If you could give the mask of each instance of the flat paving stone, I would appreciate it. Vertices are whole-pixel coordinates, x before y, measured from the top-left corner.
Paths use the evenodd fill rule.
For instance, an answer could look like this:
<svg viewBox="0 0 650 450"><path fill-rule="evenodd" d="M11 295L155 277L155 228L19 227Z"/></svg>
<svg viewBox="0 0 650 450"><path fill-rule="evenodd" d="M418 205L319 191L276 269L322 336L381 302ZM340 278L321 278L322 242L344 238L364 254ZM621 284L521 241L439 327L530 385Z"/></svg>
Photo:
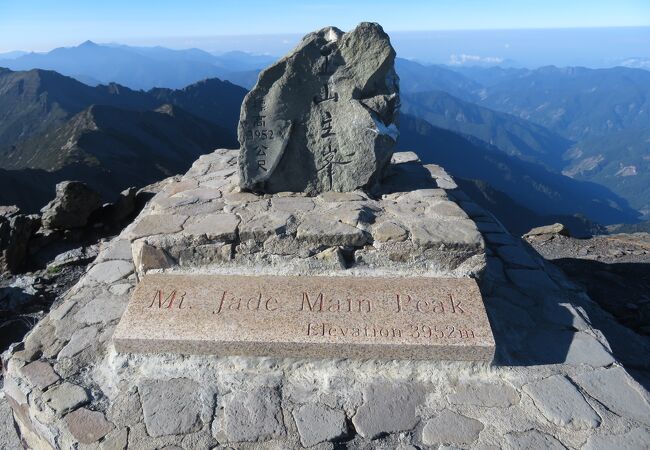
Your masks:
<svg viewBox="0 0 650 450"><path fill-rule="evenodd" d="M595 428L599 426L601 422L600 417L587 402L574 384L569 381L566 377L557 375L526 385L522 388L532 399L535 405L548 420L557 425L577 430Z"/></svg>
<svg viewBox="0 0 650 450"><path fill-rule="evenodd" d="M297 230L297 239L311 245L344 246L348 245L353 246L361 246L368 240L363 231L353 226L340 222L334 221L329 218L321 216L310 215L299 224Z"/></svg>
<svg viewBox="0 0 650 450"><path fill-rule="evenodd" d="M638 450L650 448L650 430L641 428L635 428L628 432L616 435L612 435L596 434L588 437L587 441L581 450Z"/></svg>
<svg viewBox="0 0 650 450"><path fill-rule="evenodd" d="M57 414L62 414L86 403L91 400L85 389L80 386L67 382L61 384L50 389L44 393L42 397L45 403L49 405Z"/></svg>
<svg viewBox="0 0 650 450"><path fill-rule="evenodd" d="M554 437L545 433L533 429L529 431L508 433L505 437L508 450L517 450L528 449L535 450L539 449L550 450L566 450L566 447Z"/></svg>
<svg viewBox="0 0 650 450"><path fill-rule="evenodd" d="M430 220L415 222L410 225L411 238L415 244L423 247L424 249L444 245L453 248L457 246L466 246L478 248L483 245L483 240L473 221L469 220L461 220L450 222Z"/></svg>
<svg viewBox="0 0 650 450"><path fill-rule="evenodd" d="M100 253L99 258L100 261L117 260L131 260L131 242L127 239L118 239L111 242L109 246L105 250Z"/></svg>
<svg viewBox="0 0 650 450"><path fill-rule="evenodd" d="M104 414L98 411L94 411L84 408L80 408L65 416L64 420L72 436L81 444L92 444L105 436L114 429L114 425L106 420Z"/></svg>
<svg viewBox="0 0 650 450"><path fill-rule="evenodd" d="M172 234L181 231L183 225L189 216L174 214L151 214L143 217L134 227L131 231L128 236L131 241L143 237L161 234Z"/></svg>
<svg viewBox="0 0 650 450"><path fill-rule="evenodd" d="M268 213L266 212L250 220L242 222L239 227L239 232L240 240L254 240L261 243L271 236L280 234L285 229L291 214L282 212L274 213Z"/></svg>
<svg viewBox="0 0 650 450"><path fill-rule="evenodd" d="M615 361L610 352L596 339L592 336L582 332L577 332L562 330L548 330L550 331L539 332L527 341L528 355L534 362L544 364L564 363L577 365L580 364L586 364L596 367L602 367L611 364Z"/></svg>
<svg viewBox="0 0 650 450"><path fill-rule="evenodd" d="M290 196L285 197L276 197L272 199L271 204L272 209L279 211L289 212L293 213L299 211L310 211L314 209L315 205L314 201L310 198L302 197Z"/></svg>
<svg viewBox="0 0 650 450"><path fill-rule="evenodd" d="M200 415L201 411L201 394L200 385L195 381L185 378L178 378L167 380L149 380L142 383L139 388L143 411L145 425L148 434L153 437L183 434L194 432L201 428L202 424Z"/></svg>
<svg viewBox="0 0 650 450"><path fill-rule="evenodd" d="M428 420L422 430L422 442L428 445L447 444L469 445L478 439L480 433L485 426L479 421L445 409L434 417Z"/></svg>
<svg viewBox="0 0 650 450"><path fill-rule="evenodd" d="M353 192L343 192L327 191L320 194L318 198L325 202L343 202L358 201L362 201L366 199L366 197L360 194Z"/></svg>
<svg viewBox="0 0 650 450"><path fill-rule="evenodd" d="M423 400L420 389L411 384L381 382L367 386L364 392L364 402L357 410L352 420L357 431L363 438L374 439L384 434L404 431L408 431L414 428L418 421L416 414L416 408Z"/></svg>
<svg viewBox="0 0 650 450"><path fill-rule="evenodd" d="M457 218L462 218L467 219L468 217L467 213L457 204L455 202L441 199L433 204L427 208L427 213L429 213L444 217Z"/></svg>
<svg viewBox="0 0 650 450"><path fill-rule="evenodd" d="M114 430L108 433L102 441L100 445L99 450L127 450L128 446L128 428L123 428Z"/></svg>
<svg viewBox="0 0 650 450"><path fill-rule="evenodd" d="M565 327L581 331L588 329L589 325L575 307L569 303L544 302L542 313L544 317L549 321Z"/></svg>
<svg viewBox="0 0 650 450"><path fill-rule="evenodd" d="M87 273L87 278L99 283L111 284L133 273L134 268L132 261L116 260L99 263L93 266Z"/></svg>
<svg viewBox="0 0 650 450"><path fill-rule="evenodd" d="M229 442L255 442L264 441L283 436L285 432L279 394L277 390L265 387L260 387L247 391L233 393L224 408L223 430Z"/></svg>
<svg viewBox="0 0 650 450"><path fill-rule="evenodd" d="M514 284L525 292L546 292L550 290L558 290L558 287L545 272L541 270L523 269L507 269L506 273L508 277Z"/></svg>
<svg viewBox="0 0 650 450"><path fill-rule="evenodd" d="M591 396L607 407L608 409L621 416L633 419L650 426L650 404L637 388L632 385L629 377L621 367L613 367L611 368L591 371L575 377L575 381Z"/></svg>
<svg viewBox="0 0 650 450"><path fill-rule="evenodd" d="M515 389L511 386L503 383L484 383L472 381L463 383L458 385L455 392L447 395L448 401L452 404L460 404L481 406L488 407L498 407L503 408L519 403L519 395Z"/></svg>
<svg viewBox="0 0 650 450"><path fill-rule="evenodd" d="M97 326L90 326L85 328L75 331L69 341L61 350L57 355L57 359L60 360L66 358L72 357L79 353L90 346L94 343L98 334L98 330Z"/></svg>
<svg viewBox="0 0 650 450"><path fill-rule="evenodd" d="M403 226L392 221L385 221L372 228L372 235L375 241L380 242L387 242L391 241L396 242L402 242L408 238L408 231Z"/></svg>
<svg viewBox="0 0 650 450"><path fill-rule="evenodd" d="M26 365L20 369L21 373L26 377L30 384L43 389L57 382L60 378L55 372L49 363L42 361L35 361Z"/></svg>
<svg viewBox="0 0 650 450"><path fill-rule="evenodd" d="M539 266L536 261L520 246L516 245L505 245L497 247L497 254L509 265L535 269Z"/></svg>
<svg viewBox="0 0 650 450"><path fill-rule="evenodd" d="M229 213L222 213L218 214L211 214L189 218L184 227L184 233L192 235L205 235L208 239L228 242L232 242L237 237L237 230L241 220L237 215Z"/></svg>
<svg viewBox="0 0 650 450"><path fill-rule="evenodd" d="M0 395L0 449L19 449L23 448L21 442L14 425L14 420L12 411L6 399Z"/></svg>
<svg viewBox="0 0 650 450"><path fill-rule="evenodd" d="M300 437L302 445L306 447L310 447L323 442L332 441L345 436L347 432L346 417L343 410L330 408L324 405L316 404L307 404L298 408L293 411L293 415Z"/></svg>
<svg viewBox="0 0 650 450"><path fill-rule="evenodd" d="M111 296L102 296L90 301L85 305L74 315L74 319L79 322L89 325L99 323L106 324L121 317L121 316L124 311L126 304Z"/></svg>

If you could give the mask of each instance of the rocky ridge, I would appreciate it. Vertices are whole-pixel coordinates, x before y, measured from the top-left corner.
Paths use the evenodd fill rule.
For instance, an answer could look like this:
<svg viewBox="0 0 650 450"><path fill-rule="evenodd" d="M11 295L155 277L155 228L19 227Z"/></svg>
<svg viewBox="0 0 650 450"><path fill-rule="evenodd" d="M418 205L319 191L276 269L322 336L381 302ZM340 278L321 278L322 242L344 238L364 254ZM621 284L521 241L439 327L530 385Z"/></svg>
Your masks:
<svg viewBox="0 0 650 450"><path fill-rule="evenodd" d="M475 271L456 271L455 276L477 275L497 344L497 355L492 365L454 362L326 359L320 360L204 356L116 354L110 339L136 281L131 242L140 239L138 231L156 229L157 240L199 226L175 208L195 207L194 220L202 210L210 214L245 200L271 208L274 198L259 198L226 189L220 197L200 189L217 189L236 184L233 152L219 151L198 160L184 177L170 180L137 219L101 251L85 276L26 338L3 355L7 362L5 391L24 439L34 448L232 448L332 448L343 445L349 448L535 448L641 448L650 438L650 414L647 366L638 356L649 353L649 341L620 325L581 289L524 243L507 233L491 214L470 202L441 167L427 169L441 196L420 198L419 205L437 204L442 196L448 212L458 206L481 233L483 264ZM361 247L352 253L365 252L371 235L379 248L379 235L413 239L413 230L390 226L378 233L370 220L350 227L360 231L367 241L330 242L329 247ZM344 274L356 259L342 254L327 270ZM246 237L246 228L227 220L217 221L222 237L235 227L237 235ZM264 244L278 234L268 234L269 226L250 226L250 241L265 235ZM411 155L396 154L393 166L418 165ZM295 206L326 201L298 196L285 198ZM305 251L303 259L315 261L318 254ZM199 270L178 262L175 270ZM404 197L418 191L411 186L400 193ZM267 210L250 209L265 218ZM146 271L141 257L137 271ZM263 247L255 253L273 255ZM315 240L304 240L306 250ZM235 244L243 250L245 239ZM355 230L344 236L360 236Z"/></svg>

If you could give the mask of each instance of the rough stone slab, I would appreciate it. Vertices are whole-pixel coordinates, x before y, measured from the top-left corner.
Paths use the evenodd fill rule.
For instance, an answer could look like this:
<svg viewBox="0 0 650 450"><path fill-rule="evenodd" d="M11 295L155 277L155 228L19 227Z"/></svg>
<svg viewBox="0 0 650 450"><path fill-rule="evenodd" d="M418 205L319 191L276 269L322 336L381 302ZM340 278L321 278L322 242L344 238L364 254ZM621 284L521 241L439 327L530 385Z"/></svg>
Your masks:
<svg viewBox="0 0 650 450"><path fill-rule="evenodd" d="M92 411L85 408L81 408L67 415L64 420L72 436L81 444L90 444L97 441L114 429L114 425L107 421L102 413L97 411Z"/></svg>
<svg viewBox="0 0 650 450"><path fill-rule="evenodd" d="M415 152L411 151L406 151L404 152L396 152L392 154L391 161L392 164L399 164L413 162L420 162L420 158Z"/></svg>
<svg viewBox="0 0 650 450"><path fill-rule="evenodd" d="M578 384L585 389L588 394L593 397L615 413L625 417L629 417L650 426L650 404L646 398L636 388L631 385L629 377L621 367L614 367L613 368L598 370L585 373L575 378Z"/></svg>
<svg viewBox="0 0 650 450"><path fill-rule="evenodd" d="M111 284L131 274L134 269L132 261L117 260L113 260L100 263L95 265L89 270L87 275L89 279L91 279L99 283Z"/></svg>
<svg viewBox="0 0 650 450"><path fill-rule="evenodd" d="M22 448L21 442L14 426L14 420L11 408L5 398L0 395L0 448L5 449L18 449Z"/></svg>
<svg viewBox="0 0 650 450"><path fill-rule="evenodd" d="M438 359L491 361L494 351L494 341L477 284L473 279L427 278L325 277L149 274L139 283L114 335L115 348L121 352L180 352L234 355Z"/></svg>
<svg viewBox="0 0 650 450"><path fill-rule="evenodd" d="M143 411L145 426L149 435L155 437L169 435L186 434L198 430L201 426L200 414L201 410L200 385L192 380L184 378L178 378L169 380L150 380L143 383L139 388Z"/></svg>
<svg viewBox="0 0 650 450"><path fill-rule="evenodd" d="M121 317L125 307L124 303L117 298L110 296L101 296L89 302L85 305L75 314L74 319L78 322L89 325L99 323L106 324Z"/></svg>
<svg viewBox="0 0 650 450"><path fill-rule="evenodd" d="M382 382L370 385L365 389L364 396L365 402L358 409L352 420L358 433L365 438L374 439L384 434L412 430L417 423L416 408L423 400L421 391L415 385L403 383L392 383Z"/></svg>
<svg viewBox="0 0 650 450"><path fill-rule="evenodd" d="M347 432L346 417L344 411L332 409L324 405L316 404L308 404L300 407L293 411L293 415L300 437L301 443L306 447L310 447L322 442L332 441L344 436Z"/></svg>
<svg viewBox="0 0 650 450"><path fill-rule="evenodd" d="M424 248L437 247L443 245L452 248L459 246L470 246L478 249L484 247L484 242L474 223L470 220L459 220L457 221L421 221L412 224L410 230L413 242L417 245Z"/></svg>
<svg viewBox="0 0 650 450"><path fill-rule="evenodd" d="M537 430L533 429L523 432L515 432L507 434L506 437L507 448L510 450L533 449L556 450L566 450L565 446L552 436L541 432Z"/></svg>
<svg viewBox="0 0 650 450"><path fill-rule="evenodd" d="M231 396L224 407L223 432L229 442L249 442L264 441L283 436L285 432L279 395L277 389L260 387L244 392L238 391Z"/></svg>
<svg viewBox="0 0 650 450"><path fill-rule="evenodd" d="M59 380L59 376L54 371L51 365L43 361L35 361L29 364L28 364L21 368L21 373L28 379L31 384L43 389L51 385Z"/></svg>
<svg viewBox="0 0 650 450"><path fill-rule="evenodd" d="M98 328L95 326L91 326L75 331L71 337L69 342L64 346L58 354L57 359L60 360L64 358L72 357L91 345L95 342L98 332Z"/></svg>
<svg viewBox="0 0 650 450"><path fill-rule="evenodd" d="M445 409L433 418L427 421L422 431L422 442L428 445L443 444L454 444L463 445L470 444L476 440L485 426L479 421Z"/></svg>
<svg viewBox="0 0 650 450"><path fill-rule="evenodd" d="M140 221L139 220L129 234L129 239L134 240L138 238L160 234L169 234L181 231L184 224L188 217L183 215L173 214L157 214L144 216Z"/></svg>
<svg viewBox="0 0 650 450"><path fill-rule="evenodd" d="M90 399L85 389L80 386L67 382L65 382L53 388L52 388L43 394L43 400L57 413L61 414L83 404L88 402Z"/></svg>
<svg viewBox="0 0 650 450"><path fill-rule="evenodd" d="M454 393L447 395L448 401L452 404L461 404L491 407L499 407L504 408L510 406L519 402L519 396L516 390L509 385L502 383L475 383L469 384L463 383L459 385Z"/></svg>
<svg viewBox="0 0 650 450"><path fill-rule="evenodd" d="M528 340L527 346L529 356L538 362L545 363L587 364L596 367L602 367L611 364L615 361L612 355L595 337L583 332L577 332L562 330L556 331L552 330L537 333Z"/></svg>
<svg viewBox="0 0 650 450"><path fill-rule="evenodd" d="M375 240L379 242L386 242L393 241L400 242L404 241L408 237L408 233L406 229L400 225L394 222L390 221L386 221L379 224L372 229L372 234Z"/></svg>
<svg viewBox="0 0 650 450"><path fill-rule="evenodd" d="M314 246L323 245L334 246L338 245L343 246L347 245L354 246L361 246L366 242L367 238L365 234L359 229L353 226L333 220L327 217L310 215L298 226L296 238Z"/></svg>
<svg viewBox="0 0 650 450"><path fill-rule="evenodd" d="M307 35L292 52L261 73L255 86L246 97L242 105L238 134L241 149L239 161L240 187L263 192L281 192L286 191L316 193L327 191L348 191L376 185L391 157L392 149L399 134L396 124L399 107L398 78L394 69L395 52L388 37L378 24L362 23L346 34L331 26Z"/></svg>
<svg viewBox="0 0 650 450"><path fill-rule="evenodd" d="M586 401L576 387L564 376L552 376L537 382L528 384L523 387L524 391L530 396L537 407L548 420L557 425L574 429L585 429L596 428L601 423L601 419Z"/></svg>
<svg viewBox="0 0 650 450"><path fill-rule="evenodd" d="M209 239L220 240L230 242L234 240L236 236L238 226L241 220L234 214L214 214L192 217L184 224L184 232L193 235L206 235Z"/></svg>
<svg viewBox="0 0 650 450"><path fill-rule="evenodd" d="M647 449L650 445L650 431L641 428L637 428L628 432L617 435L605 435L599 434L590 436L587 441L582 450L632 450Z"/></svg>

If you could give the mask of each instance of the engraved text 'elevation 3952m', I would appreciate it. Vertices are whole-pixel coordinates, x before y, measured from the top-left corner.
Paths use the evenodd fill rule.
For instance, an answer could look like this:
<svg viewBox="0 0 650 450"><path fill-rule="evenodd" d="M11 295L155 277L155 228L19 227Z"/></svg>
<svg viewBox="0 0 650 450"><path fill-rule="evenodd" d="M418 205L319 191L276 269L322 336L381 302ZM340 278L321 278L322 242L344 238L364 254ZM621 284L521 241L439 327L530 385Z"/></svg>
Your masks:
<svg viewBox="0 0 650 450"><path fill-rule="evenodd" d="M477 284L473 279L333 277L185 275L156 274L145 276L138 286L114 336L117 351L138 352L172 352L229 355L388 358L461 360L491 360L494 353L494 341Z"/></svg>

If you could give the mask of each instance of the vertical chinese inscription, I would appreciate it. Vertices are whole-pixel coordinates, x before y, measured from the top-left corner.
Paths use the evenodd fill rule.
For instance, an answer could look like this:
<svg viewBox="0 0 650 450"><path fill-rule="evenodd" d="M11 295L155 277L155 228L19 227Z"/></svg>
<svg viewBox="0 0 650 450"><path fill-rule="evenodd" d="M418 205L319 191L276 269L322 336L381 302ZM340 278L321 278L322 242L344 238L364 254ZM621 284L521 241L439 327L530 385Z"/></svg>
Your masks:
<svg viewBox="0 0 650 450"><path fill-rule="evenodd" d="M255 97L252 102L254 107L259 111L259 115L250 118L242 122L245 131L244 140L249 143L252 147L254 154L256 166L260 171L268 172L267 160L269 145L270 141L274 139L274 129L267 128L266 115L264 114L265 104L263 97Z"/></svg>
<svg viewBox="0 0 650 450"><path fill-rule="evenodd" d="M330 86L331 75L335 72L335 67L331 53L331 49L324 46L321 50L320 70L317 74L322 84L321 92L313 97L314 104L318 107L318 111L320 115L320 134L319 132L320 143L319 147L320 153L320 164L317 168L318 173L323 175L325 179L325 189L332 190L334 183L334 170L336 166L341 166L346 165L352 162L353 153L345 154L339 151L339 147L335 137L337 133L334 129L333 124L333 114L335 110L332 106L339 101L339 94L333 90Z"/></svg>
<svg viewBox="0 0 650 450"><path fill-rule="evenodd" d="M247 164L248 176L257 182L262 181L269 176L282 153L286 144L286 136L290 128L290 121L274 120L268 112L265 97L258 94L249 101L250 109L246 117L240 121L239 130L240 141L247 154Z"/></svg>

